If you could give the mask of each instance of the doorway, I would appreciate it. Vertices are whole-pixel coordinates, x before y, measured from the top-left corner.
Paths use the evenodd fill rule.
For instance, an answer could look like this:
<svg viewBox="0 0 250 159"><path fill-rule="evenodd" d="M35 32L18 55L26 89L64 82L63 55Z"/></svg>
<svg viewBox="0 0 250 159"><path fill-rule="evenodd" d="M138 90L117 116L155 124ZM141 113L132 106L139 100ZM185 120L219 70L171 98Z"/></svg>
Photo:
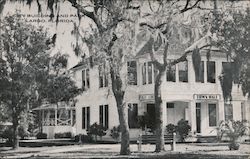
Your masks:
<svg viewBox="0 0 250 159"><path fill-rule="evenodd" d="M148 122L147 127L153 129L154 129L155 123L155 105L153 104L147 104L147 110Z"/></svg>
<svg viewBox="0 0 250 159"><path fill-rule="evenodd" d="M196 131L197 133L201 133L201 103L196 103Z"/></svg>

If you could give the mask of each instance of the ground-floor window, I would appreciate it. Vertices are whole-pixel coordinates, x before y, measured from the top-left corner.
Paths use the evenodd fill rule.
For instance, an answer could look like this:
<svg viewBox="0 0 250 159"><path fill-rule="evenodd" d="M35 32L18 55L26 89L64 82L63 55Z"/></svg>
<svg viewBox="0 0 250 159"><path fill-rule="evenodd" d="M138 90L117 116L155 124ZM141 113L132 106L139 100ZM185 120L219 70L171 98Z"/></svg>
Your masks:
<svg viewBox="0 0 250 159"><path fill-rule="evenodd" d="M82 129L88 129L90 126L90 107L83 107L82 110Z"/></svg>
<svg viewBox="0 0 250 159"><path fill-rule="evenodd" d="M136 103L129 103L128 106L128 120L129 128L139 128L138 119L138 104Z"/></svg>
<svg viewBox="0 0 250 159"><path fill-rule="evenodd" d="M233 120L233 108L232 104L224 104L225 108L224 106L225 112L225 120Z"/></svg>
<svg viewBox="0 0 250 159"><path fill-rule="evenodd" d="M100 105L99 108L99 124L103 126L104 128L108 129L109 125L109 116L108 105Z"/></svg>
<svg viewBox="0 0 250 159"><path fill-rule="evenodd" d="M217 124L217 122L216 113L217 115L216 110L216 104L208 104L209 116L209 126L216 126Z"/></svg>
<svg viewBox="0 0 250 159"><path fill-rule="evenodd" d="M244 108L245 106L243 102L241 104L241 119L244 120L245 120L244 112Z"/></svg>

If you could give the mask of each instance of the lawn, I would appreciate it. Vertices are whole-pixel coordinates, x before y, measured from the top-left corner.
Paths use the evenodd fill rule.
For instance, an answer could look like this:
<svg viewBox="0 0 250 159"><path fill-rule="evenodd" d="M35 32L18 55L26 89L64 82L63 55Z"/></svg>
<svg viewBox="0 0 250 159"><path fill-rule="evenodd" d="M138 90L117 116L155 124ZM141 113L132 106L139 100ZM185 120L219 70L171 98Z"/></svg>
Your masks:
<svg viewBox="0 0 250 159"><path fill-rule="evenodd" d="M226 158L235 159L235 158L244 159L250 158L250 144L242 144L239 151L230 151L225 143L218 144L210 143L192 143L188 144L177 144L177 150L174 152L170 150L170 145L166 145L166 152L160 153L154 153L154 145L142 145L142 152L138 153L137 145L133 144L131 146L131 150L132 152L130 156L123 156L119 155L120 144L93 144L75 145L63 146L41 147L21 147L17 150L11 150L11 148L4 147L0 148L0 158L62 158L170 158L174 159L181 158L194 159L198 158L217 159L222 159Z"/></svg>

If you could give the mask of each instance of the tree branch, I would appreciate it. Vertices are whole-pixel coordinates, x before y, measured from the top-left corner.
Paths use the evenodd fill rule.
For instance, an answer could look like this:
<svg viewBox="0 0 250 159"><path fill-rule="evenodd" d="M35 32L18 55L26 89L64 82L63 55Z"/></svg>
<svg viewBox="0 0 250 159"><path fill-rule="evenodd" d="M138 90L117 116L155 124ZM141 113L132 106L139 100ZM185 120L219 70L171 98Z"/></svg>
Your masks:
<svg viewBox="0 0 250 159"><path fill-rule="evenodd" d="M196 1L191 7L187 7L189 6L189 2L192 0L186 0L186 4L185 7L179 12L183 13L194 8L195 7L196 7L201 0L196 0Z"/></svg>
<svg viewBox="0 0 250 159"><path fill-rule="evenodd" d="M77 4L76 0L68 0L72 5L74 7L80 12L84 14L86 16L93 20L95 24L96 24L99 31L102 32L106 29L105 28L101 23L99 19L98 19L94 13L94 12L87 11L85 8L78 4Z"/></svg>

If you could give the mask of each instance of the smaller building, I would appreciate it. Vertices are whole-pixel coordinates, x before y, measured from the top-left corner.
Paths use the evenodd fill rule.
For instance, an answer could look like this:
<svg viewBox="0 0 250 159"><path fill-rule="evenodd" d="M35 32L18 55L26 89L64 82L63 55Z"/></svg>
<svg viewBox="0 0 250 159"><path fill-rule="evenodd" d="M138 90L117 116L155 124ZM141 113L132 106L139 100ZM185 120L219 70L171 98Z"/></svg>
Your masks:
<svg viewBox="0 0 250 159"><path fill-rule="evenodd" d="M75 136L75 122L76 124L75 109L74 104L71 103L61 102L57 104L44 103L39 107L32 110L37 111L39 111L36 113L38 113L40 121L40 132L45 133L47 134L47 138L51 139L55 138L55 134L62 133L71 133L71 136Z"/></svg>

